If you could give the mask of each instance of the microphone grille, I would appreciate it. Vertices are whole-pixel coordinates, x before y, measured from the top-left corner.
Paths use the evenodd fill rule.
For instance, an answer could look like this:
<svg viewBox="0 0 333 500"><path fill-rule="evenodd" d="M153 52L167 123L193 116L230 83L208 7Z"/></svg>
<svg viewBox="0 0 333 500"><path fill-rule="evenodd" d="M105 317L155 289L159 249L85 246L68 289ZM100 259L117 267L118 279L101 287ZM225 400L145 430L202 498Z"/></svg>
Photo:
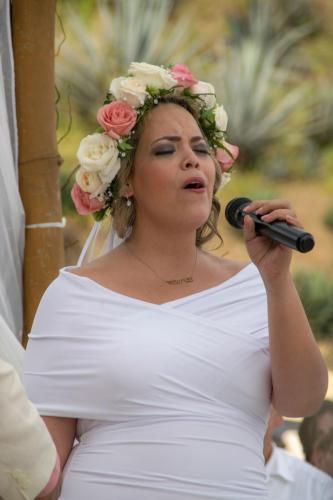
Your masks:
<svg viewBox="0 0 333 500"><path fill-rule="evenodd" d="M227 205L225 209L225 216L230 225L237 228L242 228L243 224L243 220L240 216L240 209L252 202L249 198L243 197L238 197L231 200Z"/></svg>

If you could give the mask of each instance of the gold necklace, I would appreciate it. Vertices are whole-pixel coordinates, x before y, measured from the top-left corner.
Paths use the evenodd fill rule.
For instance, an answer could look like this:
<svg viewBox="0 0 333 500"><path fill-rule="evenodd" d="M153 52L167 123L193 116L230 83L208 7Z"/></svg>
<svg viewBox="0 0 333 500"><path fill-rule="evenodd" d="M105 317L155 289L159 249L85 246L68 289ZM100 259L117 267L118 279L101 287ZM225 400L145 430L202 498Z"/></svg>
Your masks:
<svg viewBox="0 0 333 500"><path fill-rule="evenodd" d="M196 251L194 263L192 268L191 275L189 276L177 279L166 280L161 277L151 266L135 254L133 252L129 247L127 242L125 242L125 245L129 253L136 259L143 264L153 272L158 279L170 285L180 285L193 282L194 281L193 276L197 261L197 249L196 247Z"/></svg>

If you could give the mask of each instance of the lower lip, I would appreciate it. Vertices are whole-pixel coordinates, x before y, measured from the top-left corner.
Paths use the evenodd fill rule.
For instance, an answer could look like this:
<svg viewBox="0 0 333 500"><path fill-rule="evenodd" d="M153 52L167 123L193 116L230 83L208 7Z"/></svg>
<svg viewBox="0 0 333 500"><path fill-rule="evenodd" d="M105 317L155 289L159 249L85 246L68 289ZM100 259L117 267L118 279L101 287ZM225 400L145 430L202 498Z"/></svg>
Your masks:
<svg viewBox="0 0 333 500"><path fill-rule="evenodd" d="M200 188L191 188L183 189L186 191L196 193L202 193L206 191L206 188L204 187Z"/></svg>

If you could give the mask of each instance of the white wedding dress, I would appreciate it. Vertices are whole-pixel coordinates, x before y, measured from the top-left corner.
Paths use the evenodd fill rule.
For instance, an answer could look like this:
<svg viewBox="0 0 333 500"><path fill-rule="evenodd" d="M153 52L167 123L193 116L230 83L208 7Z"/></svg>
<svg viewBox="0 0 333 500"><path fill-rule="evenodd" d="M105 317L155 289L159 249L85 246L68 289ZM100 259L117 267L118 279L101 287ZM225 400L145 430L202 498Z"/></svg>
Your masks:
<svg viewBox="0 0 333 500"><path fill-rule="evenodd" d="M256 267L250 263L233 277L215 287L160 305L151 304L110 290L87 278L70 273L65 267L45 293L35 319L26 355L24 380L28 394L42 415L78 417L77 442L66 465L60 500L267 500L266 477L262 448L270 402L271 388L266 296L264 287Z"/></svg>

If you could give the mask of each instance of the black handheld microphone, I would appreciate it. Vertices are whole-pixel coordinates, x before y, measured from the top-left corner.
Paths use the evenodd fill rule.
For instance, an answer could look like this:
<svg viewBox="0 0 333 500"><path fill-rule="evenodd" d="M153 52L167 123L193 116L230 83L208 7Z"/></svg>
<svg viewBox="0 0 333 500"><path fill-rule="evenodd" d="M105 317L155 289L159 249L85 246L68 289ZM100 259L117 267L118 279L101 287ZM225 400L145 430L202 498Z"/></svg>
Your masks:
<svg viewBox="0 0 333 500"><path fill-rule="evenodd" d="M249 198L239 197L231 200L227 205L225 211L225 216L227 220L233 227L242 228L244 223L244 216L248 215L255 221L255 233L266 236L277 242L300 252L305 253L309 251L314 247L315 243L313 236L307 232L294 226L289 225L285 222L281 221L266 222L261 220L261 216L254 213L243 212L244 208L252 202Z"/></svg>

